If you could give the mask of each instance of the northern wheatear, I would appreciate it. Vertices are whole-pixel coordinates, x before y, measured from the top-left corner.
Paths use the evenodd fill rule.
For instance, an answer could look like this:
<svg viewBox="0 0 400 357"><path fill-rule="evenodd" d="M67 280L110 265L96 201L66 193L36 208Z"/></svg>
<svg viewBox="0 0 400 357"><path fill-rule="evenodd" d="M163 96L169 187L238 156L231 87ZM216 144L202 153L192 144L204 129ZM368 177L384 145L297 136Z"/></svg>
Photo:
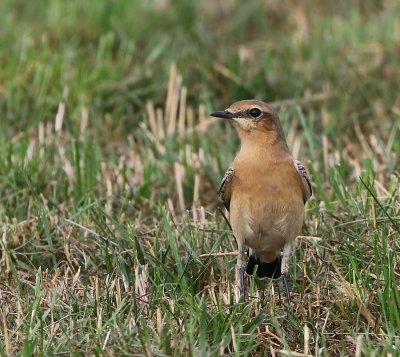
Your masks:
<svg viewBox="0 0 400 357"><path fill-rule="evenodd" d="M219 191L219 195L230 214L230 221L238 246L238 254L235 277L242 296L246 299L244 273L252 275L257 267L256 273L258 277L282 278L286 295L290 303L290 293L287 275L293 242L301 230L304 216L304 205L312 194L312 188L306 171L303 165L292 157L278 116L268 104L255 100L242 100L233 104L226 110L212 113L211 116L229 120L235 128L241 140L241 148L222 180ZM247 267L245 267L245 247L249 247L249 255Z"/></svg>

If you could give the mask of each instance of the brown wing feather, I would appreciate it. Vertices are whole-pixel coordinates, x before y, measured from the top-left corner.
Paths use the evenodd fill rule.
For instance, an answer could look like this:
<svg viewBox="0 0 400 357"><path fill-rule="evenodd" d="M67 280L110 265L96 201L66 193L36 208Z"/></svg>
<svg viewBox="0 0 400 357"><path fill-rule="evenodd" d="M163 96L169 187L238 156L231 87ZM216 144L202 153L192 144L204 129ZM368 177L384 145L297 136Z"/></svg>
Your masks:
<svg viewBox="0 0 400 357"><path fill-rule="evenodd" d="M308 174L305 168L300 161L296 160L294 160L294 165L297 171L301 178L303 185L303 197L304 205L312 195L312 189Z"/></svg>
<svg viewBox="0 0 400 357"><path fill-rule="evenodd" d="M234 170L231 166L226 172L221 182L218 195L224 204L224 205L229 212L230 206L231 192L231 188L232 178L234 174Z"/></svg>

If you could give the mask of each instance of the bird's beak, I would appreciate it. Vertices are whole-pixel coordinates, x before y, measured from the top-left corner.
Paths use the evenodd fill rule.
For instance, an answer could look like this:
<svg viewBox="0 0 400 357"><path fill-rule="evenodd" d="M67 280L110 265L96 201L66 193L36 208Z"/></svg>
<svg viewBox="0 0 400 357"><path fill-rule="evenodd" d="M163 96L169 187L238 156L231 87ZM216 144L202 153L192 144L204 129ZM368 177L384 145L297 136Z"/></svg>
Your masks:
<svg viewBox="0 0 400 357"><path fill-rule="evenodd" d="M224 111L219 111L211 113L210 116L215 117L226 119L232 119L234 118L234 114L226 110Z"/></svg>

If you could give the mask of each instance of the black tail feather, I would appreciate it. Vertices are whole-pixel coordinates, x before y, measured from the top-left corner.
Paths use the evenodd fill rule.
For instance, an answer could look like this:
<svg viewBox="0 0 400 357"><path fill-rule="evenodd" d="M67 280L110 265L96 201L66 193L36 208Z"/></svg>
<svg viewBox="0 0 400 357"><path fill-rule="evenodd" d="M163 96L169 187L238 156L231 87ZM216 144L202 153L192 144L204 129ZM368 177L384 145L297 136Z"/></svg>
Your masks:
<svg viewBox="0 0 400 357"><path fill-rule="evenodd" d="M281 276L281 258L277 257L273 262L261 262L259 258L258 258L252 253L249 257L246 269L246 273L249 275L253 275L255 271L255 266L258 266L256 273L258 278L267 278L265 277L276 279Z"/></svg>

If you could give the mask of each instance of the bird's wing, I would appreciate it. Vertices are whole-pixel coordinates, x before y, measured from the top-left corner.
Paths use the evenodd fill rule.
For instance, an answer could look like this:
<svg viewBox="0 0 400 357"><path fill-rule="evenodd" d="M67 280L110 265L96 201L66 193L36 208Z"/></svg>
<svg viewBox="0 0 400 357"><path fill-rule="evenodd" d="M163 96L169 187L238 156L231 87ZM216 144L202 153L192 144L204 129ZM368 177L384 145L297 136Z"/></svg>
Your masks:
<svg viewBox="0 0 400 357"><path fill-rule="evenodd" d="M229 167L224 176L220 185L218 194L224 205L229 212L230 206L231 192L231 188L232 178L234 174L234 169L231 167Z"/></svg>
<svg viewBox="0 0 400 357"><path fill-rule="evenodd" d="M308 174L305 168L300 161L296 160L294 160L294 165L302 181L303 185L303 200L305 204L310 197L311 197L312 193L312 189Z"/></svg>

